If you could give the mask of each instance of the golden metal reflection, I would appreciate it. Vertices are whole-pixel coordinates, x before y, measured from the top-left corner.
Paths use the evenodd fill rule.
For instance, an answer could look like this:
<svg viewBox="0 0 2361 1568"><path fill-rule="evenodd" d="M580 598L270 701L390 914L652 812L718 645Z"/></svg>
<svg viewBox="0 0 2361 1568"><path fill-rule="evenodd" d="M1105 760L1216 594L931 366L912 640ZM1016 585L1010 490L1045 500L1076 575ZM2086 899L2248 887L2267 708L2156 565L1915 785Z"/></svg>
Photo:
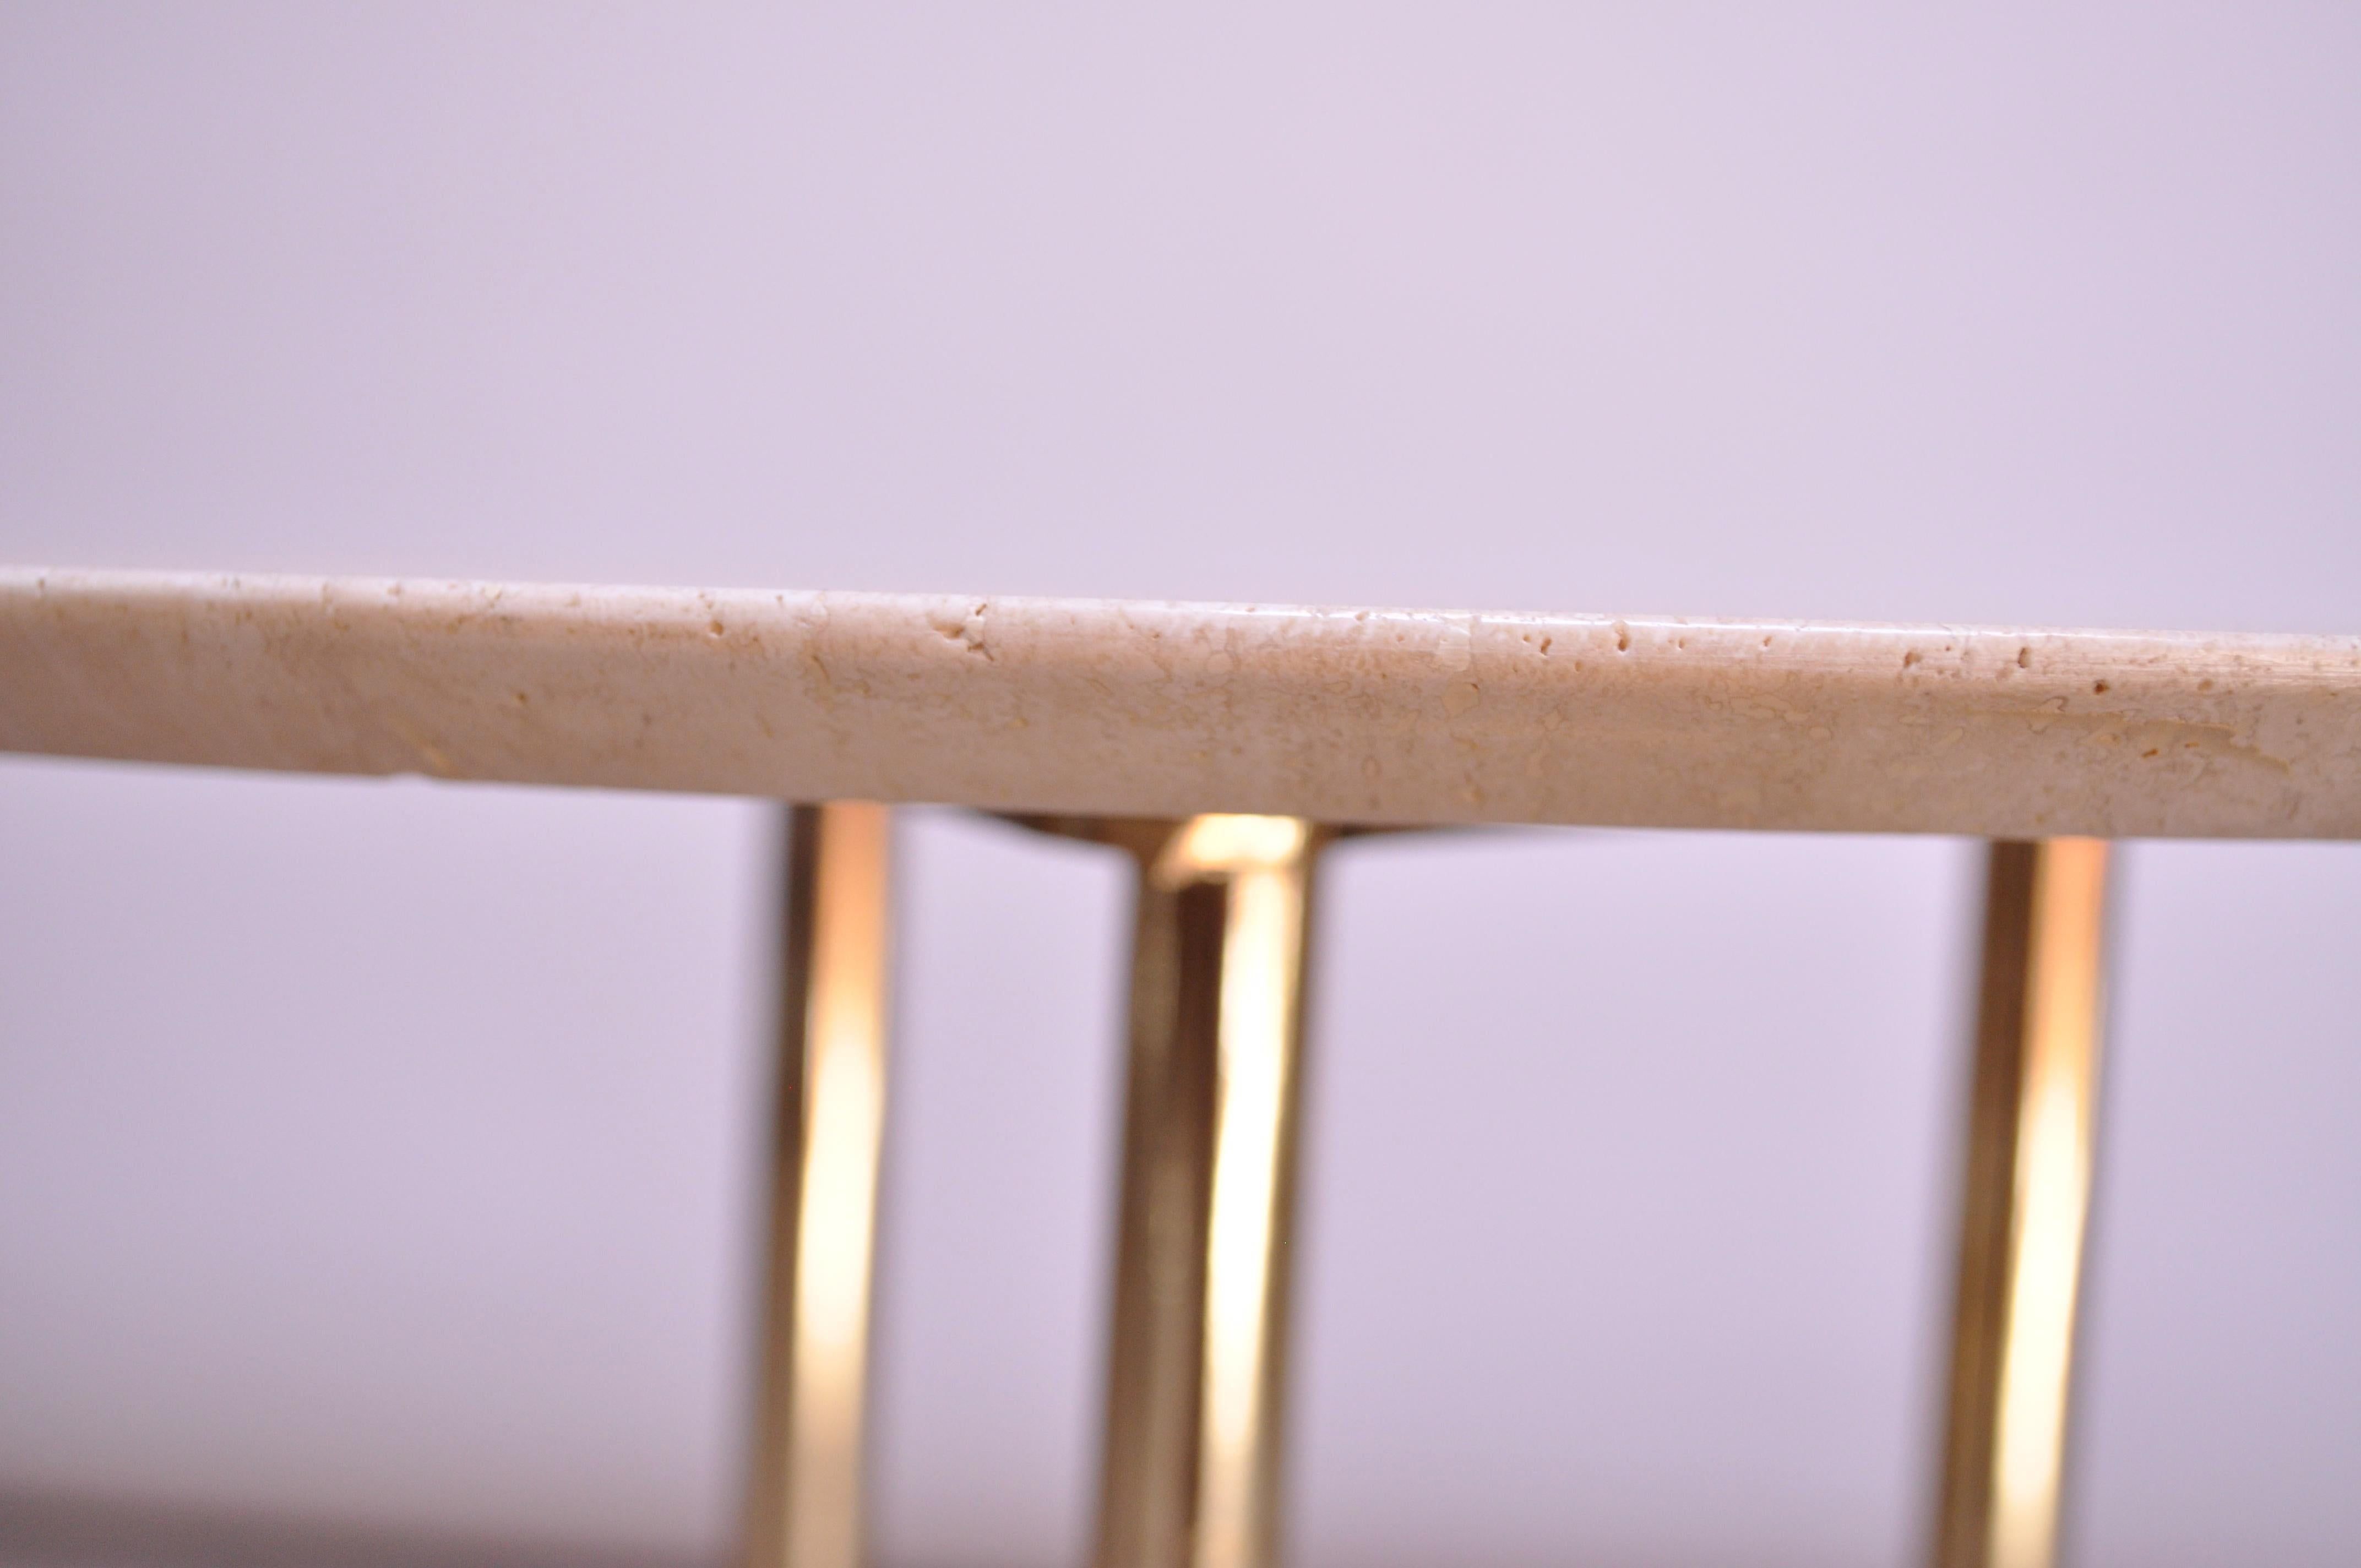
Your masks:
<svg viewBox="0 0 2361 1568"><path fill-rule="evenodd" d="M856 1568L862 1553L862 1448L875 1206L885 1095L890 820L886 807L864 803L793 807L790 821L779 1035L779 1091L772 1190L760 1405L744 1524L746 1568Z"/></svg>
<svg viewBox="0 0 2361 1568"><path fill-rule="evenodd" d="M2090 1193L2103 1009L2103 912L2109 846L2098 839L2059 839L1991 846L1981 997L1968 1142L1944 1473L1933 1560L1938 1568L2049 1568L2056 1556L2075 1322Z"/></svg>
<svg viewBox="0 0 2361 1568"><path fill-rule="evenodd" d="M1211 814L1180 821L1031 819L1031 827L1126 847L1138 861L1123 1182L1096 1561L1099 1568L1260 1568L1273 1562L1306 946L1312 867L1330 833L1296 818Z"/></svg>

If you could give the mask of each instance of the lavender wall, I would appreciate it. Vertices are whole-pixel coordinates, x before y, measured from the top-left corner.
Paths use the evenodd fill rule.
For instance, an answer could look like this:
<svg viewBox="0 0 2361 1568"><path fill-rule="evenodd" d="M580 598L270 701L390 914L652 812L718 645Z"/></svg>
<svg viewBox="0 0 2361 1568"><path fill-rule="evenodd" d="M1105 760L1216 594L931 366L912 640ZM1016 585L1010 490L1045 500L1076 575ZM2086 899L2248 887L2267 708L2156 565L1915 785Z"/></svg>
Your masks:
<svg viewBox="0 0 2361 1568"><path fill-rule="evenodd" d="M1826 8L1106 14L1007 6L795 14L399 6L149 8L0 9L0 559L62 564L2352 631L2361 557L2361 23L2336 10L2030 7L1946 19ZM0 1512L55 1496L473 1538L708 1552L722 1538L739 1430L769 817L741 804L230 776L0 762ZM1367 843L1344 851L1322 936L1294 1534L1308 1568L1437 1561L1866 1564L1907 1561L1924 1517L1973 858L1947 841L1539 833ZM2361 1554L2361 1209L2360 852L2343 847L2141 846L2129 857L2075 1534L2085 1564L2344 1563ZM880 1551L900 1565L1072 1561L1084 1522L1111 1147L1122 883L1091 853L931 815L911 821L880 1391Z"/></svg>

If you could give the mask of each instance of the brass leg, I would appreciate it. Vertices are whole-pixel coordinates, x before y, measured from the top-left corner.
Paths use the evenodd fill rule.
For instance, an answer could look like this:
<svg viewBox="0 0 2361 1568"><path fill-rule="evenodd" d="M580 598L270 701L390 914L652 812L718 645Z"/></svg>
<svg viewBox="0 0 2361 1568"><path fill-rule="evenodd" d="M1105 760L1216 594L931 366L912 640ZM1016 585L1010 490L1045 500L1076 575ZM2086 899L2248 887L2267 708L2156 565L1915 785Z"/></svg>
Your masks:
<svg viewBox="0 0 2361 1568"><path fill-rule="evenodd" d="M778 1033L779 1084L763 1314L760 1400L744 1524L746 1568L856 1568L861 1557L862 1417L875 1207L885 1085L885 1018L888 970L889 813L880 805L834 804L793 808L790 822Z"/></svg>
<svg viewBox="0 0 2361 1568"><path fill-rule="evenodd" d="M2097 839L1991 845L1981 1001L1971 1107L1942 1491L1933 1560L1938 1568L2049 1568L2055 1558L2076 1310L2091 1183L2094 1102L2100 1057L2103 915L2108 845Z"/></svg>
<svg viewBox="0 0 2361 1568"><path fill-rule="evenodd" d="M1141 859L1130 1006L1131 1040L1119 1239L1097 1547L1097 1568L1259 1568L1273 1562L1304 964L1312 866L1324 836L1297 818L1207 815L1175 824L1108 825L1098 836L1127 843Z"/></svg>

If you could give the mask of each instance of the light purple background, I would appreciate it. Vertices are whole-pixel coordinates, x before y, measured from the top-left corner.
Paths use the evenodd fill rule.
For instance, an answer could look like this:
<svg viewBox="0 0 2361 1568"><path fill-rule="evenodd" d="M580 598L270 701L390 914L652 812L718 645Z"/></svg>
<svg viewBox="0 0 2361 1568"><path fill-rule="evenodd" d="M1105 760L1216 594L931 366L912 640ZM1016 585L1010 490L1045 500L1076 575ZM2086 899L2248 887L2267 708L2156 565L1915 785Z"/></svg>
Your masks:
<svg viewBox="0 0 2361 1568"><path fill-rule="evenodd" d="M1101 12L993 5L801 15L461 6L114 8L0 8L0 559L64 565L2353 631L2361 593L2361 20L2333 7L1981 7L1965 16L1793 7ZM49 1495L471 1537L709 1552L725 1538L741 1429L771 816L741 803L219 775L0 762L0 1504ZM1361 844L1338 858L1322 928L1292 1533L1306 1568L1444 1563L1899 1564L1919 1551L1934 1420L1974 857L1948 841L1535 832ZM2128 857L2074 1539L2083 1564L2346 1563L2361 1556L2360 852L2346 847L2138 846ZM878 1549L899 1568L1074 1562L1085 1530L1110 1185L1123 884L1104 858L945 815L911 818L881 1332Z"/></svg>

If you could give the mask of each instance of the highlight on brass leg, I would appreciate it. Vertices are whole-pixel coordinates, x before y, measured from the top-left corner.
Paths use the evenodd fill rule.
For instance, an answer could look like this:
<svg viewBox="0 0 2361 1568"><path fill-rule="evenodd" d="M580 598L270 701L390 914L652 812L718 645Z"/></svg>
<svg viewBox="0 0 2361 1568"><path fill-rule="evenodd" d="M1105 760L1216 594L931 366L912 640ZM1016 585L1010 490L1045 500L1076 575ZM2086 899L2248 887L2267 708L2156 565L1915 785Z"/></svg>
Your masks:
<svg viewBox="0 0 2361 1568"><path fill-rule="evenodd" d="M1138 859L1122 1196L1096 1562L1103 1568L1257 1568L1274 1557L1305 949L1313 863L1328 835L1299 818L1217 815L1161 823L1058 824L1055 830L1124 845Z"/></svg>
<svg viewBox="0 0 2361 1568"><path fill-rule="evenodd" d="M1933 1560L1938 1568L2049 1568L2056 1556L2076 1316L2090 1195L2102 1025L2107 843L2089 839L1991 846L1981 995L1970 1113L1944 1468Z"/></svg>
<svg viewBox="0 0 2361 1568"><path fill-rule="evenodd" d="M881 806L853 803L791 809L778 1022L779 1091L772 1183L759 1409L744 1523L746 1568L856 1568L862 1553L862 1453L875 1206L886 1084L886 995L889 978L890 813Z"/></svg>

